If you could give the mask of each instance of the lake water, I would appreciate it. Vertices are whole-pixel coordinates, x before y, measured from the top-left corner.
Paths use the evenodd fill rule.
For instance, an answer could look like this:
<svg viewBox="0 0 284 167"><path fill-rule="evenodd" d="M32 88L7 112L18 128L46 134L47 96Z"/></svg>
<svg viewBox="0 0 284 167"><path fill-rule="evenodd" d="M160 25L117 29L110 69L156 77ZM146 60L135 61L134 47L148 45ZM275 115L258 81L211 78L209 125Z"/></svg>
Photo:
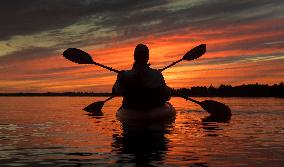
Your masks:
<svg viewBox="0 0 284 167"><path fill-rule="evenodd" d="M172 98L170 102L176 108L177 112L175 121L162 130L137 130L127 131L123 129L120 122L116 119L115 114L121 103L121 98L117 98L107 102L103 109L103 115L91 116L81 109L94 101L105 99L105 97L0 97L0 166L120 166L193 166L197 167L216 166L275 166L284 167L284 99L276 98L210 98L230 105L233 114L230 121L224 122L206 122L205 118L209 115L198 106L180 98ZM194 98L202 101L209 98Z"/></svg>

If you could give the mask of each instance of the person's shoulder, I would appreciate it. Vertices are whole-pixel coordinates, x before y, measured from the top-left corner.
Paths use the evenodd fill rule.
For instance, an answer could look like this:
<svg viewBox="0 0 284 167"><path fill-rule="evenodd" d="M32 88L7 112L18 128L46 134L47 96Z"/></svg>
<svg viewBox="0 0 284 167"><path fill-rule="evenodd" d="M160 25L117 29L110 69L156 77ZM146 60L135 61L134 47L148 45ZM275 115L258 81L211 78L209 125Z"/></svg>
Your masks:
<svg viewBox="0 0 284 167"><path fill-rule="evenodd" d="M134 73L130 70L123 70L118 74L117 78L119 78L117 79L121 81L126 79L129 78L130 78L134 75L131 73Z"/></svg>
<svg viewBox="0 0 284 167"><path fill-rule="evenodd" d="M126 70L124 71L124 75L123 75L125 79L132 79L137 77L137 71L136 71L132 69L130 70Z"/></svg>
<svg viewBox="0 0 284 167"><path fill-rule="evenodd" d="M155 79L161 78L162 80L163 76L162 74L161 71L158 71L160 70L150 68L150 74L152 77L153 78L157 78Z"/></svg>
<svg viewBox="0 0 284 167"><path fill-rule="evenodd" d="M133 75L134 73L134 71L132 70L123 70L124 75L129 76Z"/></svg>
<svg viewBox="0 0 284 167"><path fill-rule="evenodd" d="M162 75L161 71L157 69L150 68L150 72L157 75Z"/></svg>

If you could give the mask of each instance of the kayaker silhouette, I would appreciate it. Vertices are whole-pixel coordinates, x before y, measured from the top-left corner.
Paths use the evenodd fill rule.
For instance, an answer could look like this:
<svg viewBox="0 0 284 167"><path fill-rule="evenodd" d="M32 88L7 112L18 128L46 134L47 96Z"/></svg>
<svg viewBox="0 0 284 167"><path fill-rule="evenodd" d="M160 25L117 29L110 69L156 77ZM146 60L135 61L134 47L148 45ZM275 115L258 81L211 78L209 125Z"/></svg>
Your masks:
<svg viewBox="0 0 284 167"><path fill-rule="evenodd" d="M132 69L120 72L117 76L117 79L113 87L112 92L114 94L123 96L123 102L122 107L126 109L141 110L147 110L152 109L156 107L164 105L171 97L171 92L170 88L166 84L164 78L162 74L159 70L153 69L150 66L148 62L149 58L149 50L147 46L143 44L138 44L134 51L134 63Z"/></svg>
<svg viewBox="0 0 284 167"><path fill-rule="evenodd" d="M202 56L206 51L206 44L202 44L195 47L189 51L180 59L161 69L157 70L150 68L148 63L149 57L149 50L147 46L143 44L140 44L136 46L134 53L134 59L135 61L131 70L125 71L120 71L94 61L88 53L76 48L69 48L63 52L63 56L70 61L80 64L91 64L96 65L114 72L118 73L117 80L113 87L113 95L105 100L95 102L85 107L83 110L92 113L100 113L104 103L121 94L124 97L122 106L117 113L117 116L125 120L131 117L132 110L150 110L155 108L159 111L169 111L155 115L148 114L137 115L133 117L142 117L152 119L158 117L164 117L164 113L166 113L171 116L174 110L173 106L168 103L166 105L162 105L171 98L171 92L169 87L167 87L163 77L161 71L165 70L184 60L189 61L194 60ZM230 108L226 105L217 101L211 100L205 100L201 101L195 100L186 95L178 93L174 94L197 104L214 117L221 118L230 118L232 114Z"/></svg>

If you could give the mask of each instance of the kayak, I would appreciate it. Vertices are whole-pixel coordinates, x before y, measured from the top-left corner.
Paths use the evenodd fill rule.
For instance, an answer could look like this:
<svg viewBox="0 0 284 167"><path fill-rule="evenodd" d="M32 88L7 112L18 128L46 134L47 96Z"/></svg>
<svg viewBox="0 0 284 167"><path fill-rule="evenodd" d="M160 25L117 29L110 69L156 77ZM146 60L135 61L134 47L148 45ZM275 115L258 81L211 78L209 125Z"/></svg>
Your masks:
<svg viewBox="0 0 284 167"><path fill-rule="evenodd" d="M125 124L132 125L139 125L144 124L142 125L148 124L148 125L152 124L161 123L168 123L173 121L174 120L175 120L176 111L175 108L168 102L163 105L150 110L144 111L138 111L129 109L125 109L122 107L121 106L116 115L119 121Z"/></svg>

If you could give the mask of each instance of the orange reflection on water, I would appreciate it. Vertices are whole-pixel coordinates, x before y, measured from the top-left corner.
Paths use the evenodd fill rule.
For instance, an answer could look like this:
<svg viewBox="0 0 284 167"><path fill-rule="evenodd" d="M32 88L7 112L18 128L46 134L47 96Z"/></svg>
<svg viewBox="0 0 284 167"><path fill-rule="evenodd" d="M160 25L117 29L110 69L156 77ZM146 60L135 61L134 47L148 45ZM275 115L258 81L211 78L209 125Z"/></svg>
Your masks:
<svg viewBox="0 0 284 167"><path fill-rule="evenodd" d="M144 165L168 165L185 166L192 165L215 166L238 166L243 163L252 166L256 166L256 162L273 165L283 163L283 136L281 132L283 126L283 99L271 98L211 98L217 101L223 102L231 107L233 116L228 122L213 122L203 121L209 116L198 105L180 98L172 98L170 102L177 110L175 122L162 129L151 130L147 129L131 130L125 128L116 118L115 114L121 104L122 98L116 98L106 103L101 114L93 115L88 115L82 108L95 101L106 99L106 97L1 97L0 102L1 109L0 116L0 144L1 148L0 157L6 159L5 163L14 162L19 160L23 163L36 165L40 162L67 165L78 163L82 165L86 161L92 165L100 163L120 165L126 163ZM193 98L200 101L210 98ZM275 154L266 154L272 152Z"/></svg>

